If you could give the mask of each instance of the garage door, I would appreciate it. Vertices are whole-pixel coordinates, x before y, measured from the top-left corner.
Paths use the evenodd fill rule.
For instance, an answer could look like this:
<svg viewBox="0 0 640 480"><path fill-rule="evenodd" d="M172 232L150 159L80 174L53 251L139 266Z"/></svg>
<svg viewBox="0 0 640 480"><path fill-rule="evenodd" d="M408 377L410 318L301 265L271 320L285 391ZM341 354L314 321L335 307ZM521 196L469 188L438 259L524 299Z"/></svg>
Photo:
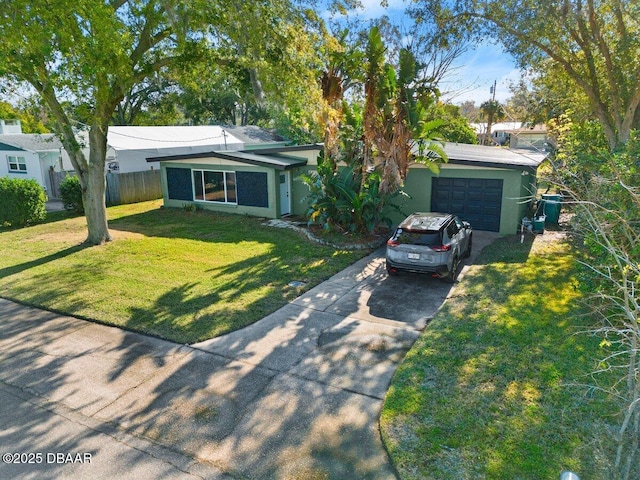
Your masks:
<svg viewBox="0 0 640 480"><path fill-rule="evenodd" d="M434 178L431 199L431 209L438 212L453 213L470 223L475 230L500 231L500 223L503 183L501 179L439 178Z"/></svg>

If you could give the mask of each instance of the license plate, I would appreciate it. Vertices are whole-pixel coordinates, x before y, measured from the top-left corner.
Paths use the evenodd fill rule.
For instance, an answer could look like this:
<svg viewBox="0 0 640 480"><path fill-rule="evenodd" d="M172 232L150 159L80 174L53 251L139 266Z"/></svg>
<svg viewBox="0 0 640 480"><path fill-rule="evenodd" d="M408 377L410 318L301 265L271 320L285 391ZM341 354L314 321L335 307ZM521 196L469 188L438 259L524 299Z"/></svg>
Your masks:
<svg viewBox="0 0 640 480"><path fill-rule="evenodd" d="M420 254L414 253L408 253L408 259L413 259L415 260L420 259Z"/></svg>

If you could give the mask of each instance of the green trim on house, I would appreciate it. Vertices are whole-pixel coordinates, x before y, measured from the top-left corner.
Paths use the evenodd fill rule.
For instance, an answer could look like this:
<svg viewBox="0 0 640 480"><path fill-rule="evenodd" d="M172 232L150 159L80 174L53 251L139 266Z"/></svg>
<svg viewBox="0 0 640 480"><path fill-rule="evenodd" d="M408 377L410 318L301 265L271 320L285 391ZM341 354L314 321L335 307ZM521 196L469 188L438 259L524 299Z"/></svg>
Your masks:
<svg viewBox="0 0 640 480"><path fill-rule="evenodd" d="M272 168L257 166L249 166L240 164L208 163L164 162L161 165L161 177L164 206L171 208L182 208L186 205L193 205L203 209L271 218L277 218L279 210L279 202L278 193L271 186L276 184L276 170ZM234 172L247 172L264 173L267 177L267 185L268 207L259 207L235 204L189 200L178 200L169 198L169 193L167 179L167 168L174 168L187 169L191 171L196 170L221 171Z"/></svg>
<svg viewBox="0 0 640 480"><path fill-rule="evenodd" d="M27 151L25 149L1 142L0 143L0 151Z"/></svg>

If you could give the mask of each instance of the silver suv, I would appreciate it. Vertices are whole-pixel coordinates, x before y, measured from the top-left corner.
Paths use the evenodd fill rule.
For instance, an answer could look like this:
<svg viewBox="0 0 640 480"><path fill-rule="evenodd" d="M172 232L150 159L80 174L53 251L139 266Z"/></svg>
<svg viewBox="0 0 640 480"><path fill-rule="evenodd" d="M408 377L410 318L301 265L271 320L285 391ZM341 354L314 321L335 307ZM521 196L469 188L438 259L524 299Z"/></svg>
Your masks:
<svg viewBox="0 0 640 480"><path fill-rule="evenodd" d="M401 271L421 273L429 273L451 283L455 282L458 272L460 259L470 255L472 246L472 229L469 223L452 214L438 213L434 212L426 213L417 212L409 216L399 225L391 238L387 241L386 254L386 267L389 274L394 275Z"/></svg>

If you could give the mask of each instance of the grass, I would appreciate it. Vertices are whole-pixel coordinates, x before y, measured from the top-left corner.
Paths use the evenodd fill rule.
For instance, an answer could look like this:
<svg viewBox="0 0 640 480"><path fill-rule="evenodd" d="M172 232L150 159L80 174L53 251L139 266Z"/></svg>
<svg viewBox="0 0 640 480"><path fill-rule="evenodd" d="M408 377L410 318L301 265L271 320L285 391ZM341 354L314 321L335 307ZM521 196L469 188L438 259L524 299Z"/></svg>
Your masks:
<svg viewBox="0 0 640 480"><path fill-rule="evenodd" d="M45 223L21 229L0 229L0 296L27 304L153 335L183 343L191 343L224 334L251 324L360 258L366 251L349 252L319 245L290 230L264 226L261 219L206 211L189 212L179 209L160 209L160 200L108 208L110 230L115 240L105 245L87 248L80 245L86 237L85 217L70 217L64 212L51 213ZM306 282L305 288L287 286L292 280Z"/></svg>
<svg viewBox="0 0 640 480"><path fill-rule="evenodd" d="M545 479L558 478L563 470L573 470L583 478L612 478L608 461L614 456L605 432L617 423L613 401L587 386L598 352L598 339L580 333L587 318L581 315L579 291L575 288L575 254L566 242L544 242L546 235L520 245L518 238L503 238L484 250L435 319L429 324L396 373L384 404L381 420L382 438L402 479Z"/></svg>

